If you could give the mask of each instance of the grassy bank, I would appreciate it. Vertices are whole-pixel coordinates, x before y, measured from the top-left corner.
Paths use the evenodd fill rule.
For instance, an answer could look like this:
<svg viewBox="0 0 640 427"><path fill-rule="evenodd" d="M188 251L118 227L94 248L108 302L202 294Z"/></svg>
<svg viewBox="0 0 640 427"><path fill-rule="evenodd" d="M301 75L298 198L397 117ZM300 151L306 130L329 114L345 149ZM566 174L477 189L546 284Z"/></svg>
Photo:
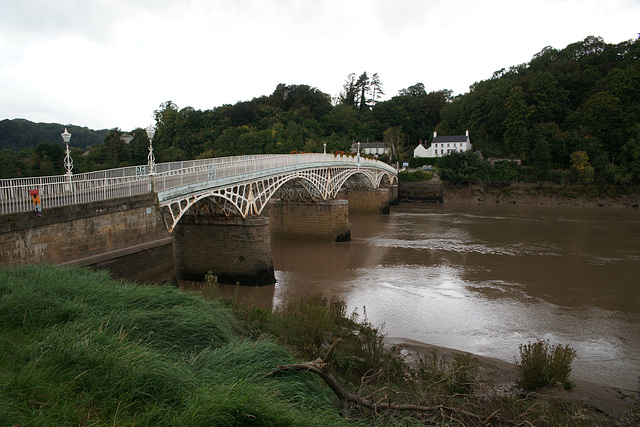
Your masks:
<svg viewBox="0 0 640 427"><path fill-rule="evenodd" d="M604 425L610 421L579 404L572 404L553 397L501 393L479 375L477 359L465 354L446 360L433 355L422 357L412 366L402 362L395 351L384 351L384 334L366 320L366 313L347 313L343 302L311 296L289 304L273 313L220 297L213 277L199 292L187 293L169 286L146 287L111 280L105 273L76 268L31 266L0 270L0 425L402 425ZM315 360L301 365L300 360Z"/></svg>
<svg viewBox="0 0 640 427"><path fill-rule="evenodd" d="M145 287L111 281L107 275L76 268L30 266L0 271L0 425L334 425L344 423L332 407L330 394L317 379L301 373L281 378L266 377L265 373L279 365L293 362L291 355L271 340L245 340L237 332L238 324L229 309L218 302L207 301L167 286Z"/></svg>

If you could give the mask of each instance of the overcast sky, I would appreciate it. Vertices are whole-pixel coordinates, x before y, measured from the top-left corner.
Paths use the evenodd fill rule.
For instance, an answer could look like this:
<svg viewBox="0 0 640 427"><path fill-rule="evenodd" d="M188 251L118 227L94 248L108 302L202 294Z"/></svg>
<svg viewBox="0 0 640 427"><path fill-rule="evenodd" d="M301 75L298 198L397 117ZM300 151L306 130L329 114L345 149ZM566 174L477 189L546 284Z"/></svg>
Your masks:
<svg viewBox="0 0 640 427"><path fill-rule="evenodd" d="M125 131L152 124L154 109L169 99L181 108L189 106L203 110L271 94L278 83L311 85L333 96L338 95L348 73L378 73L388 100L401 89L422 81L428 92L448 88L456 94L465 93L474 82L490 78L494 71L530 61L533 55L548 45L558 49L592 35L614 44L637 37L640 30L640 0L220 0L0 0L0 119L25 118L31 121L81 125L96 129L117 127Z"/></svg>

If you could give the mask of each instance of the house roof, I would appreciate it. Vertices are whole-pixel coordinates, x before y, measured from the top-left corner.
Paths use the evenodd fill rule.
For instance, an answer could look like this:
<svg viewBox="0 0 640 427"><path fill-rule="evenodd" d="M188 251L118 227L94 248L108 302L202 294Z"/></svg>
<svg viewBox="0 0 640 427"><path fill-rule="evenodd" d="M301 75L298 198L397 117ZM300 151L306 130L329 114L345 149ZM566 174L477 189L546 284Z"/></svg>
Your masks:
<svg viewBox="0 0 640 427"><path fill-rule="evenodd" d="M469 138L465 135L454 135L452 136L437 136L433 138L432 143L442 143L461 142L466 142Z"/></svg>

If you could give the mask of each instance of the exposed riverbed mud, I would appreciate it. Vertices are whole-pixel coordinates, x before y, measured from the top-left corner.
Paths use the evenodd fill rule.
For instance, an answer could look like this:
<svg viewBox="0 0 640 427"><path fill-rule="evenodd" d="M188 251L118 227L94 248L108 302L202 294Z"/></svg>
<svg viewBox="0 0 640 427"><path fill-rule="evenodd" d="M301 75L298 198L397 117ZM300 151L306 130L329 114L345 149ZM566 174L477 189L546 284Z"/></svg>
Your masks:
<svg viewBox="0 0 640 427"><path fill-rule="evenodd" d="M478 362L478 373L480 382L487 384L495 392L517 396L522 392L515 387L517 379L517 369L515 363L511 363L495 358L480 356L457 350L425 343L405 338L387 337L385 341L387 348L395 347L408 365L415 365L420 358L429 358L434 354L440 359L451 360L458 354L472 355ZM537 391L538 394L562 399L571 402L580 402L606 415L613 420L619 420L630 410L638 398L638 392L604 385L589 381L572 378L576 386L573 390L569 391L559 387L546 387Z"/></svg>
<svg viewBox="0 0 640 427"><path fill-rule="evenodd" d="M431 202L454 203L487 204L494 204L498 203L562 207L598 207L621 208L638 208L640 204L640 189L630 189L614 187L603 189L585 186L567 186L547 184L494 184L490 183L455 186L445 185L437 181L424 182L400 183L399 190L399 200L406 202Z"/></svg>

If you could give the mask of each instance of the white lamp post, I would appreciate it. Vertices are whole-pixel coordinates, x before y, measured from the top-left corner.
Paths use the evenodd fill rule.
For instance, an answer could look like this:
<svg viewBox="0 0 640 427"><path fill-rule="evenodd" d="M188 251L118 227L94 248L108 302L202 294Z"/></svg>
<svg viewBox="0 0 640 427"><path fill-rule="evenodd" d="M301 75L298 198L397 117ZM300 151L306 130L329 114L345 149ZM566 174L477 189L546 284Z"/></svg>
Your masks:
<svg viewBox="0 0 640 427"><path fill-rule="evenodd" d="M72 174L73 165L73 161L71 155L70 156L69 144L71 136L71 133L68 132L66 127L64 133L60 134L66 146L66 152L64 160L64 164L66 171L66 175L70 178Z"/></svg>
<svg viewBox="0 0 640 427"><path fill-rule="evenodd" d="M156 130L151 124L146 130L147 135L149 140L149 152L148 157L149 175L155 175L155 158L153 152L152 141L155 134Z"/></svg>
<svg viewBox="0 0 640 427"><path fill-rule="evenodd" d="M323 144L324 150L324 154L326 154L326 144L327 146L326 142L324 143Z"/></svg>
<svg viewBox="0 0 640 427"><path fill-rule="evenodd" d="M360 160L360 143L358 140L357 145L357 161L359 164Z"/></svg>

